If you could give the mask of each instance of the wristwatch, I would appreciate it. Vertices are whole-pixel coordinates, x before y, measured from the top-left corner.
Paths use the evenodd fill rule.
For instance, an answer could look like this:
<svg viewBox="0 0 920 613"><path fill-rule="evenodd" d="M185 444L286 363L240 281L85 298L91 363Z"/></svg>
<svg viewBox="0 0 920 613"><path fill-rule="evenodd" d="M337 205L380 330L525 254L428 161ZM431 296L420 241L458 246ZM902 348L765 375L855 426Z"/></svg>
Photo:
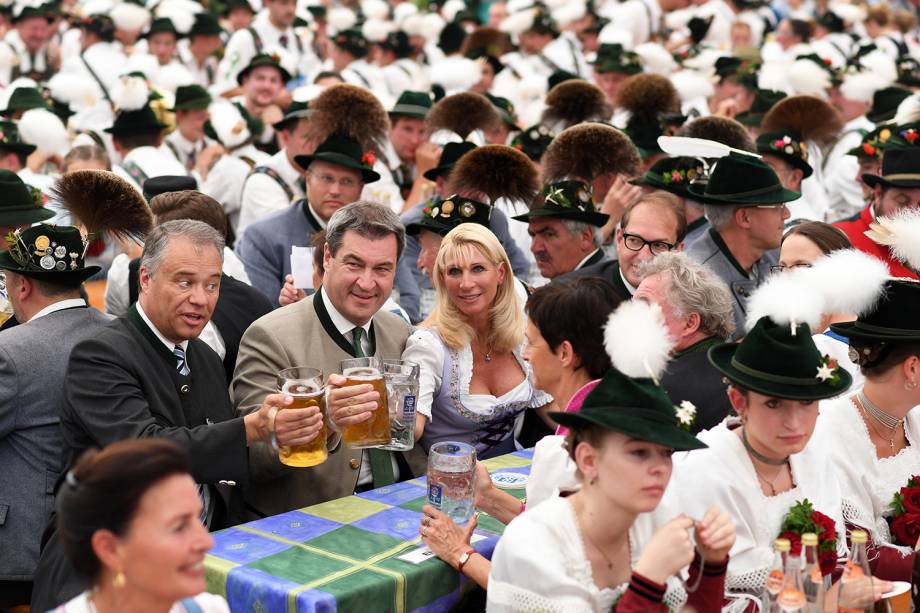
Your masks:
<svg viewBox="0 0 920 613"><path fill-rule="evenodd" d="M477 553L475 549L469 549L462 554L459 558L458 563L458 571L462 573L465 565L473 554Z"/></svg>

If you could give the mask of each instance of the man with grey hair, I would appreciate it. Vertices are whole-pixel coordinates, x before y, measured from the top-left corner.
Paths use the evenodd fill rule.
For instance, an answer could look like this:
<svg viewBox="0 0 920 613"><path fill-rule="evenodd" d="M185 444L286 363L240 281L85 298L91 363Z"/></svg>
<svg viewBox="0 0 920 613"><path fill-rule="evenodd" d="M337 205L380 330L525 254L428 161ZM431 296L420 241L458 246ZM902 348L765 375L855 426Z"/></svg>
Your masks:
<svg viewBox="0 0 920 613"><path fill-rule="evenodd" d="M580 181L562 181L545 185L541 195L528 212L512 218L528 223L528 233L531 238L530 248L542 276L549 279L604 261L604 254L601 248L602 236L601 229L608 221L609 215L598 212L591 194L591 186Z"/></svg>
<svg viewBox="0 0 920 613"><path fill-rule="evenodd" d="M119 440L150 436L169 438L186 448L192 460L192 475L198 483L203 505L201 520L212 530L233 525L242 519L242 496L239 489L248 483L248 447L274 437L280 445L302 445L314 439L322 428L322 414L315 408L278 410L292 403L292 397L271 391L252 401L256 409L242 418L235 414L228 395L223 365L219 357L198 337L213 312L220 288L223 238L212 226L200 221L176 220L161 224L147 236L139 270L140 296L126 315L115 320L73 348L68 365L61 418L65 465L71 464L89 448L101 448ZM35 594L51 595L44 602L53 607L85 589L64 560L56 540L44 548L35 580Z"/></svg>
<svg viewBox="0 0 920 613"><path fill-rule="evenodd" d="M638 273L641 279L633 298L658 304L661 308L669 334L675 341L670 362L661 384L675 402L690 401L698 408L697 417L692 428L693 433L713 427L729 414L731 408L720 373L709 363L707 355L709 348L730 338L735 330L731 295L723 282L710 271L681 253L665 253L641 263Z"/></svg>
<svg viewBox="0 0 920 613"><path fill-rule="evenodd" d="M705 213L711 224L710 230L691 245L687 252L692 259L710 268L728 287L734 299L734 316L737 329L743 329L746 315L746 301L756 287L765 280L776 263L784 229L784 223L790 214L785 203L798 199L801 194L785 188L772 168L758 157L736 153L718 159L705 188L691 184L689 191L704 202Z"/></svg>
<svg viewBox="0 0 920 613"><path fill-rule="evenodd" d="M392 291L397 262L405 245L405 229L398 216L387 207L371 201L357 201L339 209L329 218L323 264L325 272L321 287L311 296L280 308L253 322L242 338L231 390L235 407L242 412L276 387L278 371L295 366L312 366L329 376L330 390L327 396L327 415L339 427L368 420L379 396L369 385L341 386L341 360L374 355L382 359L399 359L411 330L399 316L380 309ZM250 455L254 483L247 493L247 504L259 514L272 515L338 498L419 475L425 468L425 455L417 446L412 452L396 454L380 449L363 450L338 447L339 436L333 433L326 443L332 452L323 464L312 468L291 468L279 463L277 452L264 444L254 446Z"/></svg>

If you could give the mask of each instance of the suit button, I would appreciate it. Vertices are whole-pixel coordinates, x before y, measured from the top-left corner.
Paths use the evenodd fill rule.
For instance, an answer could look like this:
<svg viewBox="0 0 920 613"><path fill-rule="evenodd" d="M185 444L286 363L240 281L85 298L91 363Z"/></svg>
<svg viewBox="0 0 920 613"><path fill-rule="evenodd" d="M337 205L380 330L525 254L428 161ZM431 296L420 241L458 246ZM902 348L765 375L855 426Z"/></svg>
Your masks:
<svg viewBox="0 0 920 613"><path fill-rule="evenodd" d="M353 470L357 470L360 466L360 461L357 459L355 459L354 458L349 461L349 465Z"/></svg>
<svg viewBox="0 0 920 613"><path fill-rule="evenodd" d="M235 486L236 482L232 480L222 480L218 481L219 485Z"/></svg>
<svg viewBox="0 0 920 613"><path fill-rule="evenodd" d="M190 386L187 384L185 384L180 387L180 392L183 394L188 394L190 391Z"/></svg>

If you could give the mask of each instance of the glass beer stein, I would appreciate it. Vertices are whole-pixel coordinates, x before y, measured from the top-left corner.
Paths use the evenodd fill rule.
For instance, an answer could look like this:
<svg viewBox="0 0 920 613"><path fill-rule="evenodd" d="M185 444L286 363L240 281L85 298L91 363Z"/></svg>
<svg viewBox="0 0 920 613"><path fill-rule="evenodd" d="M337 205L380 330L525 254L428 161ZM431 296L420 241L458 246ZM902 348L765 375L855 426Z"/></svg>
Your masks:
<svg viewBox="0 0 920 613"><path fill-rule="evenodd" d="M361 423L346 426L342 428L342 441L348 448L366 448L387 445L391 442L390 431L390 422L388 396L381 361L375 357L363 357L345 360L341 361L341 373L347 379L343 386L370 384L379 395L376 408L371 419Z"/></svg>
<svg viewBox="0 0 920 613"><path fill-rule="evenodd" d="M280 371L278 375L278 385L281 392L291 395L293 399L292 404L280 410L317 406L325 419L321 431L311 442L304 445L292 446L279 446L279 460L286 465L296 467L308 467L317 465L324 462L328 455L326 443L327 434L325 400L325 394L322 371L314 368L295 367Z"/></svg>

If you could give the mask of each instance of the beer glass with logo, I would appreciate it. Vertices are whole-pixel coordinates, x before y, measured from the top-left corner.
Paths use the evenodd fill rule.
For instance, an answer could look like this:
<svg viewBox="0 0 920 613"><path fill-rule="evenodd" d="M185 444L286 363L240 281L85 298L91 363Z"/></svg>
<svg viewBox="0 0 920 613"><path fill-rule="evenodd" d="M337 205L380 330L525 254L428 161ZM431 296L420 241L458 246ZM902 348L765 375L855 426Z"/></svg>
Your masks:
<svg viewBox="0 0 920 613"><path fill-rule="evenodd" d="M363 357L345 360L341 361L341 373L347 379L343 386L370 384L379 394L376 408L373 412L372 418L362 423L345 426L342 430L342 440L347 447L357 448L377 447L390 444L390 421L387 389L385 383L381 361L375 357Z"/></svg>
<svg viewBox="0 0 920 613"><path fill-rule="evenodd" d="M447 515L458 525L465 525L470 519L474 511L476 452L475 448L466 443L460 442L443 441L434 444L429 448L427 477L428 485L428 503Z"/></svg>
<svg viewBox="0 0 920 613"><path fill-rule="evenodd" d="M322 371L314 368L300 367L295 367L280 371L278 375L278 385L281 392L291 395L293 399L292 404L279 410L299 408L318 407L324 418L324 422L321 430L314 440L304 445L290 446L279 446L279 460L286 465L296 467L308 467L317 465L326 461L328 452L326 447L327 429L325 418L326 414L325 405L325 394Z"/></svg>
<svg viewBox="0 0 920 613"><path fill-rule="evenodd" d="M398 360L383 360L383 372L388 394L390 429L390 443L381 447L393 451L405 451L413 448L415 441L414 435L416 406L419 389L419 365L413 362Z"/></svg>

